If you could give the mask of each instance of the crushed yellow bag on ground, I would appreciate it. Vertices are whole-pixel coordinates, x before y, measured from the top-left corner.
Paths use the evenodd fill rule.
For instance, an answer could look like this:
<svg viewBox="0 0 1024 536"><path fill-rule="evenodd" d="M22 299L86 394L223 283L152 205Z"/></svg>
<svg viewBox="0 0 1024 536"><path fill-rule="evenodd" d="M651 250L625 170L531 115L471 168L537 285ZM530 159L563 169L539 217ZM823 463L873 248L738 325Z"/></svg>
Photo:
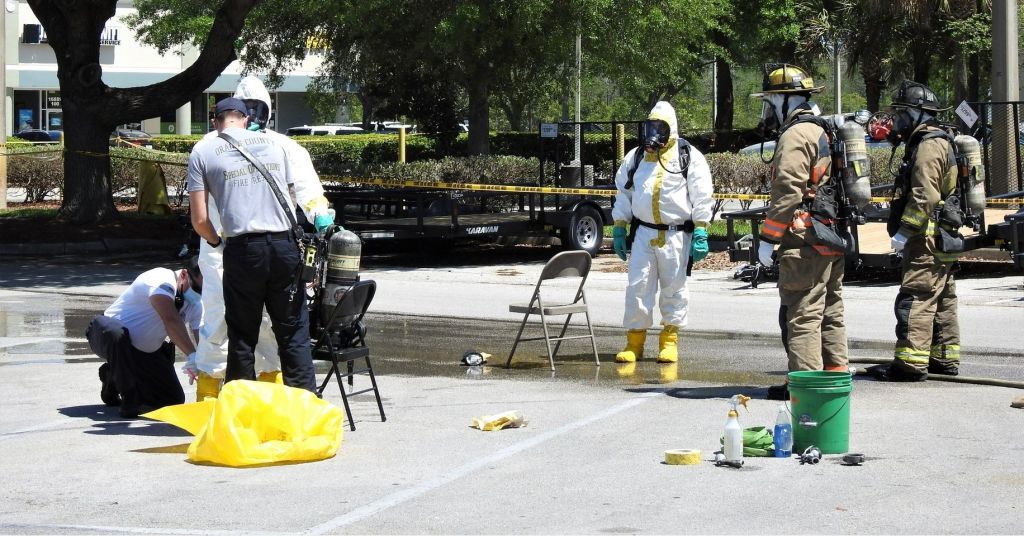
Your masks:
<svg viewBox="0 0 1024 536"><path fill-rule="evenodd" d="M236 380L225 384L217 399L207 399L202 402L170 406L142 415L183 428L196 436L187 451L190 460L238 467L286 462L322 460L334 456L342 441L344 413L340 408L318 398L309 391L266 382Z"/></svg>
<svg viewBox="0 0 1024 536"><path fill-rule="evenodd" d="M525 426L526 422L519 411L509 411L503 413L475 418L474 417L472 427L485 431L489 431L500 430L504 428L515 428Z"/></svg>

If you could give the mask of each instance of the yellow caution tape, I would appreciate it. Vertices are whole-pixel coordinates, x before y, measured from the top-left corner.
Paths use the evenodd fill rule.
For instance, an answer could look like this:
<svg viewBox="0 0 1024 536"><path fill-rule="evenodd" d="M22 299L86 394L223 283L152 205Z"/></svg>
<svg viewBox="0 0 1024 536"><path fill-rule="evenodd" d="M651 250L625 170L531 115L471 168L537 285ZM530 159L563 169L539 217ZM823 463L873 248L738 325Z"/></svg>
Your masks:
<svg viewBox="0 0 1024 536"><path fill-rule="evenodd" d="M701 459L701 451L693 449L674 449L665 451L665 463L668 465L696 465L700 463Z"/></svg>
<svg viewBox="0 0 1024 536"><path fill-rule="evenodd" d="M355 184L398 187L443 189L521 193L588 195L597 196L612 197L616 196L616 191L611 189L568 188L554 187L520 186L493 184L459 183L384 179L378 178L371 178L367 179L335 176L321 176L321 181L334 181Z"/></svg>
<svg viewBox="0 0 1024 536"><path fill-rule="evenodd" d="M420 188L454 190L483 191L515 193L528 193L554 195L573 195L607 197L615 197L616 190L610 189L548 187L469 183L438 182L405 180L394 180L379 178L360 178L323 175L321 181L373 186L384 186L400 188ZM187 163L132 156L106 154L84 151L74 151L78 154L87 156L104 157L153 162L159 164L186 167ZM765 194L716 193L711 196L717 200L762 201L769 201L772 196ZM1016 206L1024 204L1024 200L1017 198L1009 199L986 199L986 205L997 205ZM52 151L39 151L30 153L13 153L5 152L7 157L30 156ZM870 201L876 203L887 203L891 201L891 197L872 197ZM162 151L150 151L153 154L170 156L182 154ZM59 152L61 149L55 149L51 152Z"/></svg>
<svg viewBox="0 0 1024 536"><path fill-rule="evenodd" d="M321 176L321 180L327 182L339 182L359 185L416 188L506 192L513 193L528 193L612 197L616 196L616 190L607 189L521 186L490 184L438 182L426 181L396 180L377 178L362 178L335 176ZM772 196L764 194L716 193L711 196L716 200L769 201ZM985 203L993 205L1017 205L1024 204L1024 200L1019 199L988 199ZM887 203L891 201L890 197L872 197L870 201L876 203Z"/></svg>

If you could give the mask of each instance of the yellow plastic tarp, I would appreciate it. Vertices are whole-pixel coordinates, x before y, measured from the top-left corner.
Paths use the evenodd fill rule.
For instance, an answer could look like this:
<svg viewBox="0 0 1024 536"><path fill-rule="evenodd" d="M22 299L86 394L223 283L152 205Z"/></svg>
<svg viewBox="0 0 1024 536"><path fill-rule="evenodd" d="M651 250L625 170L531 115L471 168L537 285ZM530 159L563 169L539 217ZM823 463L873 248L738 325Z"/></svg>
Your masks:
<svg viewBox="0 0 1024 536"><path fill-rule="evenodd" d="M187 454L189 460L237 467L288 462L321 460L334 456L342 441L344 413L340 408L318 398L312 392L273 383L238 380L226 383L218 397L200 402L168 406L142 415L148 418L168 423L188 431L196 436L190 445Z"/></svg>
<svg viewBox="0 0 1024 536"><path fill-rule="evenodd" d="M138 211L145 214L167 215L171 213L166 190L166 182L162 168L156 163L142 160L139 164Z"/></svg>

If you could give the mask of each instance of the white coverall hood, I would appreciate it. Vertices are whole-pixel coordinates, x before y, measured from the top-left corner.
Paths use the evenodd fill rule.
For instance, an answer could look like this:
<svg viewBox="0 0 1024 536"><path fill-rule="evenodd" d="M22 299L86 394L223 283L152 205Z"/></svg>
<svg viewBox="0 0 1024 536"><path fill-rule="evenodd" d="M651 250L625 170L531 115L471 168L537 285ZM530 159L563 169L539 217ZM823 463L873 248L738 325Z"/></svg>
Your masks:
<svg viewBox="0 0 1024 536"><path fill-rule="evenodd" d="M233 97L244 100L249 99L259 100L265 103L268 109L268 115L267 119L268 123L272 114L271 98L269 93L262 81L256 76L249 75L242 78L237 87Z"/></svg>
<svg viewBox="0 0 1024 536"><path fill-rule="evenodd" d="M665 121L670 127L670 138L674 140L679 138L678 123L675 110L671 104L665 101L658 101L649 114L647 119L653 119Z"/></svg>

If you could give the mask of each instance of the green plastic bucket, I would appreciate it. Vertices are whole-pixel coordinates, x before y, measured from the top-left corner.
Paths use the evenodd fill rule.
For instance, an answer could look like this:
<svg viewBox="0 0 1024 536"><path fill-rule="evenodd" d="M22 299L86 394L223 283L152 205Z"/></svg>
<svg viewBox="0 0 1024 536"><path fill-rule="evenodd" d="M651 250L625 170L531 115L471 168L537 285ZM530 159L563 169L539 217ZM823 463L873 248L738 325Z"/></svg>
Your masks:
<svg viewBox="0 0 1024 536"><path fill-rule="evenodd" d="M817 371L797 371L788 373L793 422L793 452L798 453L812 445L818 447L823 454L847 453L849 448L850 394L852 390L852 375L847 372Z"/></svg>

